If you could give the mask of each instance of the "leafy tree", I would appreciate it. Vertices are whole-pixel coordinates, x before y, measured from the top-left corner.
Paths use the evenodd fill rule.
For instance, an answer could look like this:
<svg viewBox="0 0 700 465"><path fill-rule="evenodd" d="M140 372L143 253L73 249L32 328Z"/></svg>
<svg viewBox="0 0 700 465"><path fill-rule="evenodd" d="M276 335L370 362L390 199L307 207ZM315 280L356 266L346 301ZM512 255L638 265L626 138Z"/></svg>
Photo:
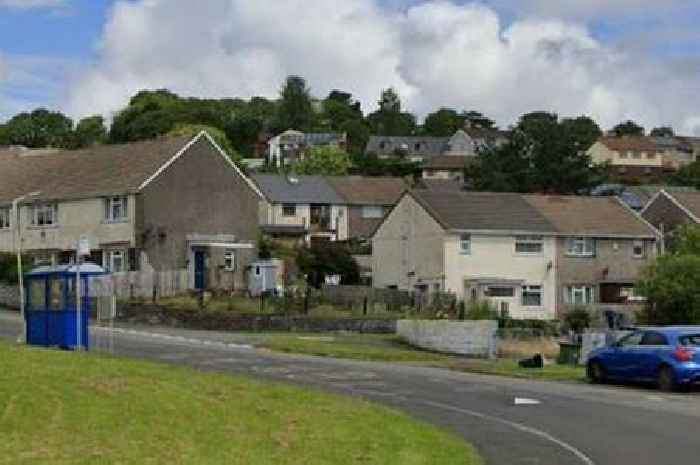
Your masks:
<svg viewBox="0 0 700 465"><path fill-rule="evenodd" d="M177 108L180 102L180 98L168 90L163 89L155 91L141 91L132 98L127 107L116 115L111 126L109 138L112 143L123 143L154 138L167 133L173 129L178 121L177 114Z"/></svg>
<svg viewBox="0 0 700 465"><path fill-rule="evenodd" d="M314 118L314 113L310 91L304 78L297 76L288 76L280 92L280 100L277 112L277 129L281 131L292 129L302 131L307 131L311 128Z"/></svg>
<svg viewBox="0 0 700 465"><path fill-rule="evenodd" d="M562 120L561 123L565 131L569 132L580 150L588 150L603 134L601 129L593 119L587 116L580 116L575 118L567 118Z"/></svg>
<svg viewBox="0 0 700 465"><path fill-rule="evenodd" d="M696 161L688 165L682 167L670 177L670 182L675 185L696 187L694 188L700 189L700 162Z"/></svg>
<svg viewBox="0 0 700 465"><path fill-rule="evenodd" d="M390 136L410 135L416 132L416 120L415 116L409 113L401 111L401 102L399 97L394 89L390 88L382 91L379 103L379 109L366 118L372 130L372 134Z"/></svg>
<svg viewBox="0 0 700 465"><path fill-rule="evenodd" d="M372 130L364 119L355 119L347 121L340 127L340 131L346 133L347 137L347 152L353 155L362 155L369 139Z"/></svg>
<svg viewBox="0 0 700 465"><path fill-rule="evenodd" d="M350 285L359 283L360 275L358 265L347 246L341 243L332 243L312 243L310 247L299 250L296 261L297 265L302 272L307 275L309 284L315 287L320 287L324 282L326 276L333 275L341 275L341 284Z"/></svg>
<svg viewBox="0 0 700 465"><path fill-rule="evenodd" d="M105 143L107 139L107 130L104 124L104 120L102 116L97 115L84 118L80 120L76 127L74 132L72 145L76 148L87 147L92 145Z"/></svg>
<svg viewBox="0 0 700 465"><path fill-rule="evenodd" d="M675 133L672 127L668 126L664 126L660 127L657 127L652 129L650 133L650 136L655 137L674 137Z"/></svg>
<svg viewBox="0 0 700 465"><path fill-rule="evenodd" d="M65 148L70 146L72 137L73 123L71 119L59 112L50 111L42 107L29 113L20 113L9 120L5 125L5 138L9 144L21 145L32 148L50 147Z"/></svg>
<svg viewBox="0 0 700 465"><path fill-rule="evenodd" d="M467 111L462 114L466 122L468 122L471 126L475 128L488 129L496 129L496 125L494 121L490 119L481 113L477 111Z"/></svg>
<svg viewBox="0 0 700 465"><path fill-rule="evenodd" d="M207 132L221 149L225 152L230 159L236 163L240 163L241 158L232 145L225 133L219 129L210 126L191 124L183 124L177 126L167 134L170 136L181 136L194 137L203 131Z"/></svg>
<svg viewBox="0 0 700 465"><path fill-rule="evenodd" d="M423 126L423 133L429 136L440 137L448 137L452 135L458 130L463 128L466 118L463 114L461 116L455 109L441 108L435 112L428 114L425 119Z"/></svg>
<svg viewBox="0 0 700 465"><path fill-rule="evenodd" d="M647 297L648 301L645 309L640 316L644 323L651 324L667 325L700 324L700 282L697 278L700 274L700 256L689 254L670 254L659 257L645 271L639 285L640 292Z"/></svg>
<svg viewBox="0 0 700 465"><path fill-rule="evenodd" d="M486 148L479 156L480 164L467 168L466 173L474 188L480 190L553 193L567 194L576 193L596 183L596 171L590 167L590 159L580 148L574 133L567 129L566 125L559 122L557 115L544 112L534 112L522 116L507 144L497 147Z"/></svg>
<svg viewBox="0 0 700 465"><path fill-rule="evenodd" d="M700 256L700 226L694 225L685 225L674 231L671 249L671 252L676 255L695 255Z"/></svg>
<svg viewBox="0 0 700 465"><path fill-rule="evenodd" d="M239 100L231 101L229 105L229 117L221 129L225 131L227 136L236 150L245 156L249 156L253 154L255 146L261 134L273 130L276 108L275 102L262 97L253 97L247 102Z"/></svg>
<svg viewBox="0 0 700 465"><path fill-rule="evenodd" d="M294 171L299 174L308 175L336 175L341 176L347 174L351 166L350 156L343 150L335 146L327 145L325 146L317 146L309 148L305 153L303 159L297 162L294 166Z"/></svg>
<svg viewBox="0 0 700 465"><path fill-rule="evenodd" d="M10 145L10 138L9 131L6 124L0 124L0 146L6 145Z"/></svg>
<svg viewBox="0 0 700 465"><path fill-rule="evenodd" d="M613 128L612 131L615 135L619 137L624 136L641 136L645 135L645 128L639 125L631 120L630 120L620 123Z"/></svg>
<svg viewBox="0 0 700 465"><path fill-rule="evenodd" d="M351 122L360 121L363 119L363 115L360 102L353 100L352 94L338 90L334 90L329 93L327 98L322 101L323 119L323 125L330 131L342 131L344 126Z"/></svg>

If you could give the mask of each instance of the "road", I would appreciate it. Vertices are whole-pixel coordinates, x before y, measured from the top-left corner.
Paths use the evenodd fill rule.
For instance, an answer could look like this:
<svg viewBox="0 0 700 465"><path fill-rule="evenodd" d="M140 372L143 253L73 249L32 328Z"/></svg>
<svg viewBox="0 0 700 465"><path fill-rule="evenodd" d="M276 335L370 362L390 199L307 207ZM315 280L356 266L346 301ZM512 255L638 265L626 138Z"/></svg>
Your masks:
<svg viewBox="0 0 700 465"><path fill-rule="evenodd" d="M407 412L415 417L451 430L476 446L488 464L501 465L614 465L623 464L646 465L670 465L698 462L700 455L700 397L697 393L672 395L628 387L606 387L529 381L453 372L441 369L280 354L222 342L213 333L169 330L154 335L150 329L112 331L113 352L117 355L209 370L288 382L311 388L364 398ZM15 339L20 329L20 321L16 314L0 312L0 338ZM108 329L94 329L102 343L106 342ZM515 398L534 400L536 404L516 405Z"/></svg>

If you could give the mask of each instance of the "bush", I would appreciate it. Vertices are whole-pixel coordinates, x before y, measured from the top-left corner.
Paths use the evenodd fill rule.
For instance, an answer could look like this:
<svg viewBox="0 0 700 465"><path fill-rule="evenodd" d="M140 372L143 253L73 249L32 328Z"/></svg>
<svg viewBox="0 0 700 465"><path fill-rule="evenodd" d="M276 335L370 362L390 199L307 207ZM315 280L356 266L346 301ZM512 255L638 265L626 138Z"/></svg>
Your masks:
<svg viewBox="0 0 700 465"><path fill-rule="evenodd" d="M0 253L0 282L4 282L10 284L18 284L17 259L15 254L5 253ZM25 272L29 270L31 264L26 255L23 259L23 268Z"/></svg>
<svg viewBox="0 0 700 465"><path fill-rule="evenodd" d="M564 315L564 321L567 328L577 333L581 333L591 325L591 315L587 308L578 306L572 308Z"/></svg>
<svg viewBox="0 0 700 465"><path fill-rule="evenodd" d="M487 301L483 300L481 301L470 302L468 305L467 303L466 320L499 320L499 314L495 305Z"/></svg>
<svg viewBox="0 0 700 465"><path fill-rule="evenodd" d="M673 324L680 325L687 325L700 324L700 272L700 256L689 254L685 255L668 255L660 257L646 269L639 286L641 293L648 298L647 305L638 317L644 324L665 325Z"/></svg>

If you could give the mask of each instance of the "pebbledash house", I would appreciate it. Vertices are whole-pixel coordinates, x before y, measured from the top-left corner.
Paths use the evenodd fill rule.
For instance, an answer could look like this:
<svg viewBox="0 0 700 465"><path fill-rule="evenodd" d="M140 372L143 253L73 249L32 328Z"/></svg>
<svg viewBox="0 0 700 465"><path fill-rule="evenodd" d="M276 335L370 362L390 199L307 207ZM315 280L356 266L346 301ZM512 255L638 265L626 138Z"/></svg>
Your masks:
<svg viewBox="0 0 700 465"><path fill-rule="evenodd" d="M101 145L79 150L32 150L17 148L0 152L0 252L15 252L20 235L22 250L37 263L63 264L75 261L75 246L81 235L86 235L92 248L89 260L116 274L137 271L186 271L187 287L193 289L215 288L238 289L246 285L246 267L256 258L257 214L262 195L258 189L225 154L205 131L194 137L166 137L148 141L121 145ZM29 194L19 205L19 236L11 202Z"/></svg>

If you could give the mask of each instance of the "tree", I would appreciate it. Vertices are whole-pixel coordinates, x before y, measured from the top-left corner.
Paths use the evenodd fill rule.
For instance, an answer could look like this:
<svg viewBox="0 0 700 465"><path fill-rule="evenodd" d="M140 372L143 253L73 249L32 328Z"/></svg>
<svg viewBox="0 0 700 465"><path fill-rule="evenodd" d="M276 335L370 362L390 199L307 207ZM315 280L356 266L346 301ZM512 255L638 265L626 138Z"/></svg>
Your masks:
<svg viewBox="0 0 700 465"><path fill-rule="evenodd" d="M660 127L657 127L652 129L650 133L650 136L655 137L674 137L675 135L673 128L669 126L664 126Z"/></svg>
<svg viewBox="0 0 700 465"><path fill-rule="evenodd" d="M105 143L107 139L107 130L104 124L104 120L102 116L97 115L84 118L80 120L75 129L73 136L73 147L78 148L87 147L92 145Z"/></svg>
<svg viewBox="0 0 700 465"><path fill-rule="evenodd" d="M221 149L226 153L230 160L237 163L241 163L241 158L232 145L225 133L219 129L210 126L191 124L183 124L177 126L166 135L171 136L181 136L194 137L203 131L207 132Z"/></svg>
<svg viewBox="0 0 700 465"><path fill-rule="evenodd" d="M371 130L367 122L363 119L355 119L347 121L340 127L340 131L346 133L347 137L347 150L350 155L362 155L371 134Z"/></svg>
<svg viewBox="0 0 700 465"><path fill-rule="evenodd" d="M294 166L294 171L299 174L308 175L318 175L341 176L347 174L351 166L350 158L346 152L337 147L329 145L317 146L307 149L302 160L298 161Z"/></svg>
<svg viewBox="0 0 700 465"><path fill-rule="evenodd" d="M574 139L577 146L580 150L588 150L603 134L601 129L593 119L587 116L581 116L574 118L567 118L562 120L561 123L565 131L569 132Z"/></svg>
<svg viewBox="0 0 700 465"><path fill-rule="evenodd" d="M700 274L700 256L688 254L669 254L657 258L644 272L638 288L648 301L645 309L640 316L644 323L659 325L683 325L700 324L700 282L697 278Z"/></svg>
<svg viewBox="0 0 700 465"><path fill-rule="evenodd" d="M612 131L615 135L619 137L624 136L641 136L645 135L645 128L639 125L631 120L630 120L620 123L613 128Z"/></svg>
<svg viewBox="0 0 700 465"><path fill-rule="evenodd" d="M481 113L477 111L467 111L462 114L465 120L471 127L485 129L496 129L496 125L494 121L485 116Z"/></svg>
<svg viewBox="0 0 700 465"><path fill-rule="evenodd" d="M20 113L9 120L5 125L5 138L9 144L26 146L32 148L50 147L65 148L70 146L72 137L73 123L71 119L59 112L50 111L42 107L29 113Z"/></svg>
<svg viewBox="0 0 700 465"><path fill-rule="evenodd" d="M567 125L560 123L556 114L541 112L534 112L522 116L507 143L501 146L487 148L479 154L480 163L467 169L466 174L474 189L480 190L551 193L566 194L577 193L597 183L597 171L590 166L590 159L585 152L580 149L575 133L567 129Z"/></svg>
<svg viewBox="0 0 700 465"><path fill-rule="evenodd" d="M670 177L670 182L675 185L695 187L695 188L700 189L700 161L696 161L688 165L682 167Z"/></svg>
<svg viewBox="0 0 700 465"><path fill-rule="evenodd" d="M673 232L673 238L671 246L671 252L676 255L695 255L700 256L700 226L694 225L686 225L679 228Z"/></svg>
<svg viewBox="0 0 700 465"><path fill-rule="evenodd" d="M425 119L423 126L423 133L429 136L440 137L448 137L453 135L458 129L463 129L466 119L464 115L460 115L456 110L447 108L441 108L435 112L428 114Z"/></svg>
<svg viewBox="0 0 700 465"><path fill-rule="evenodd" d="M178 121L177 113L180 97L165 89L153 91L142 91L136 94L130 101L127 107L116 115L111 126L109 138L111 143L123 143L154 138L167 133L173 129Z"/></svg>
<svg viewBox="0 0 700 465"><path fill-rule="evenodd" d="M363 119L363 115L360 102L353 100L352 94L338 90L332 90L329 94L322 102L322 108L323 112L322 116L323 124L329 131L341 131L343 127L350 122L359 121Z"/></svg>
<svg viewBox="0 0 700 465"><path fill-rule="evenodd" d="M302 272L307 275L309 284L315 287L320 287L324 282L326 276L333 275L341 275L341 284L350 285L359 283L360 276L359 267L352 255L348 247L340 243L312 243L310 247L301 249L297 255L297 265Z"/></svg>
<svg viewBox="0 0 700 465"><path fill-rule="evenodd" d="M9 131L6 124L0 124L0 146L6 145L10 145L10 138Z"/></svg>
<svg viewBox="0 0 700 465"><path fill-rule="evenodd" d="M371 128L373 134L388 136L397 136L414 134L416 129L416 120L415 116L409 113L401 111L401 102L399 97L394 89L390 88L382 91L379 103L379 109L366 118Z"/></svg>
<svg viewBox="0 0 700 465"><path fill-rule="evenodd" d="M281 131L292 129L302 131L308 131L311 127L314 117L314 112L309 88L307 86L305 79L299 76L288 76L280 92L280 100L277 112L277 129Z"/></svg>

